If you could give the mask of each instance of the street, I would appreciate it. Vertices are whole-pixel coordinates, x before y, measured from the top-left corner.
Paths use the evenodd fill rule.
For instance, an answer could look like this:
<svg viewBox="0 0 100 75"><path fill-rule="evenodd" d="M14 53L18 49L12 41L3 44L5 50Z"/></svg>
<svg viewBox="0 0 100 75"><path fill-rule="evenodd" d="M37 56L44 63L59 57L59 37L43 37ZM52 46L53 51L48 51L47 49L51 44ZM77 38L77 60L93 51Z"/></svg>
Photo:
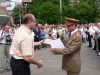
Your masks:
<svg viewBox="0 0 100 75"><path fill-rule="evenodd" d="M54 55L49 51L47 49L43 50L36 50L35 52L35 56L40 58L40 60L41 58L44 64L44 67L43 67L39 69L35 66L33 65L31 65L31 75L66 75L66 72L61 69L62 61L62 55ZM100 56L97 56L96 52L93 50L91 50L88 46L87 48L87 44L83 44L82 46L81 53L82 66L81 73L80 75L100 75ZM11 72L3 72L5 73L1 73L0 75L11 75Z"/></svg>

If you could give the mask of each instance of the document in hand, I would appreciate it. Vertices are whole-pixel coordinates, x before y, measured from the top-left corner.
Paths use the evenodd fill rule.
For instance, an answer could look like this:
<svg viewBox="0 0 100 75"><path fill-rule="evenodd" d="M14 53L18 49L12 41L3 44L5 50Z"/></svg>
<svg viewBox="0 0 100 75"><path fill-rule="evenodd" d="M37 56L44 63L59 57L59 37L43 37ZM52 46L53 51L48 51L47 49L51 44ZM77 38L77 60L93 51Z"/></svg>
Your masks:
<svg viewBox="0 0 100 75"><path fill-rule="evenodd" d="M64 44L63 43L59 37L58 39L54 40L50 39L46 39L43 43L48 44L52 47L50 48L65 48Z"/></svg>

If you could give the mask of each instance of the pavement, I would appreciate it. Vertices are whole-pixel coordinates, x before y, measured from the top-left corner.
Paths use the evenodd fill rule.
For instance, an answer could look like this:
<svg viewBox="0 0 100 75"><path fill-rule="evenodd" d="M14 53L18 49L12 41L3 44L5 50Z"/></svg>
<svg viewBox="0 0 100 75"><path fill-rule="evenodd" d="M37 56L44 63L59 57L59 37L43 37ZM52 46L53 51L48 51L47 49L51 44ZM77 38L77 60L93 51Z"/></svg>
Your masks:
<svg viewBox="0 0 100 75"><path fill-rule="evenodd" d="M33 65L31 65L31 75L67 75L66 72L61 69L62 61L62 55L55 55L46 49L41 49L43 50L36 50L35 53L35 57L37 57L41 59L42 59L43 63L44 63L44 67L43 67L39 69L38 70L37 66ZM88 47L87 48L88 44L86 43L82 45L81 53L82 67L80 75L100 75L100 56L97 55L96 51L92 50ZM12 75L11 72L12 71L8 72L0 73L0 75Z"/></svg>

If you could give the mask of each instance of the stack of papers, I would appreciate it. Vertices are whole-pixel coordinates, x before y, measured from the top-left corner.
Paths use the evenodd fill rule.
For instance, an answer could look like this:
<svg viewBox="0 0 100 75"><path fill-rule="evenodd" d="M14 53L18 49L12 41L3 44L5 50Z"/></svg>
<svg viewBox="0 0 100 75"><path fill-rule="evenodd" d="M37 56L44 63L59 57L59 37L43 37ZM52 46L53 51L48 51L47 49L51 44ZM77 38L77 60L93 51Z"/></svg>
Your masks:
<svg viewBox="0 0 100 75"><path fill-rule="evenodd" d="M51 46L51 48L65 48L64 44L63 43L59 37L58 39L54 40L50 39L46 39L43 43L47 44Z"/></svg>

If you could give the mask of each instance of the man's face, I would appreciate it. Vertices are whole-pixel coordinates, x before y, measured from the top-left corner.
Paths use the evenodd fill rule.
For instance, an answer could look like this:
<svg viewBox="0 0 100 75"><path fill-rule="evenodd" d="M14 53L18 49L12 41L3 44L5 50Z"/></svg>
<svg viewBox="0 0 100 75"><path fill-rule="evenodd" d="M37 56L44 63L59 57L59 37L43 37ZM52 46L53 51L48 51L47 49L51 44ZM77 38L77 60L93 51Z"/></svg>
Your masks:
<svg viewBox="0 0 100 75"><path fill-rule="evenodd" d="M67 26L68 31L72 32L76 27L75 25L70 25L72 26Z"/></svg>
<svg viewBox="0 0 100 75"><path fill-rule="evenodd" d="M31 21L30 27L32 31L35 27L37 23L36 22L36 21L32 22Z"/></svg>
<svg viewBox="0 0 100 75"><path fill-rule="evenodd" d="M37 23L35 17L33 17L33 21L30 22L30 28L32 31L35 27Z"/></svg>
<svg viewBox="0 0 100 75"><path fill-rule="evenodd" d="M10 28L11 27L7 25L4 27L4 31L8 32Z"/></svg>

